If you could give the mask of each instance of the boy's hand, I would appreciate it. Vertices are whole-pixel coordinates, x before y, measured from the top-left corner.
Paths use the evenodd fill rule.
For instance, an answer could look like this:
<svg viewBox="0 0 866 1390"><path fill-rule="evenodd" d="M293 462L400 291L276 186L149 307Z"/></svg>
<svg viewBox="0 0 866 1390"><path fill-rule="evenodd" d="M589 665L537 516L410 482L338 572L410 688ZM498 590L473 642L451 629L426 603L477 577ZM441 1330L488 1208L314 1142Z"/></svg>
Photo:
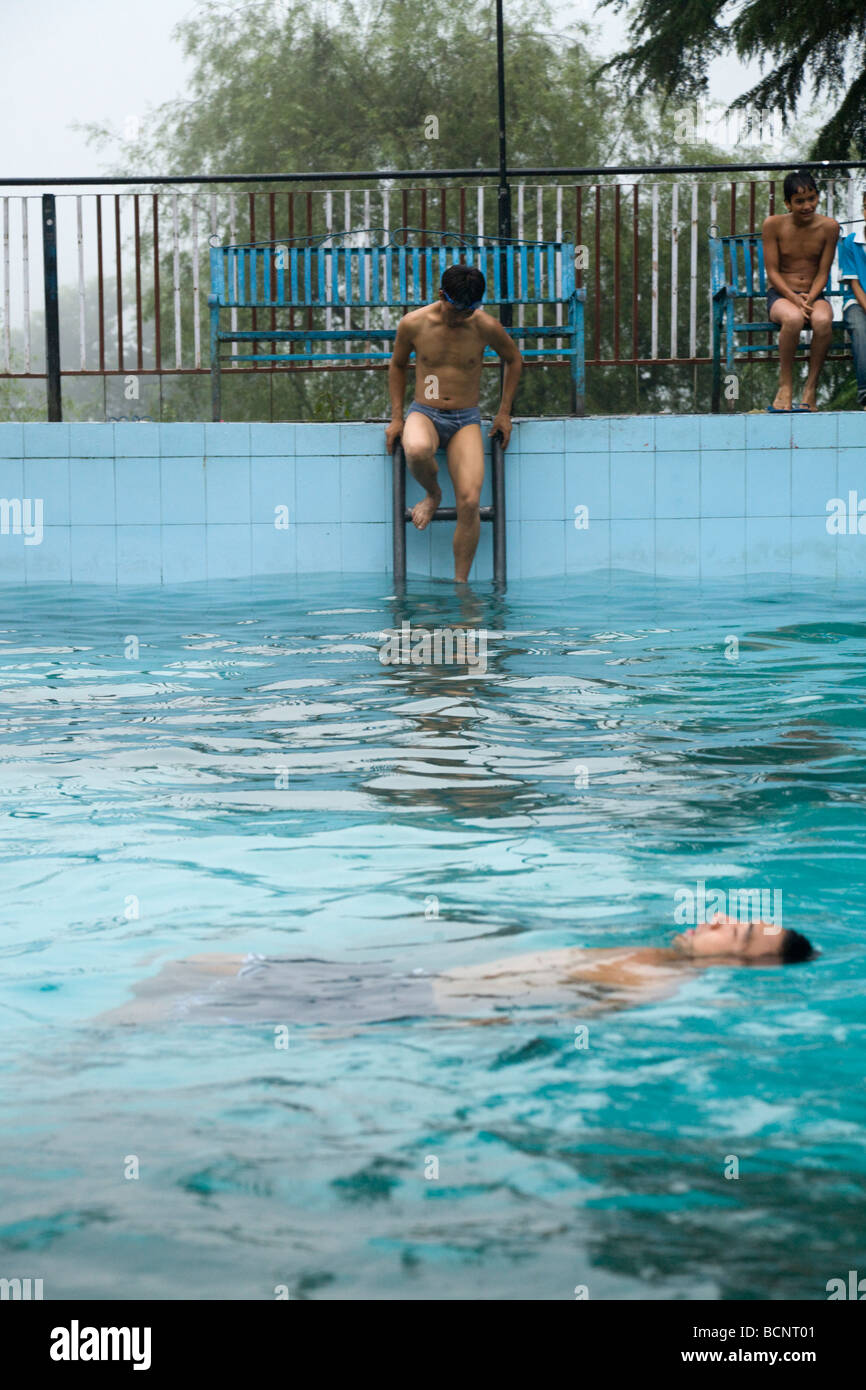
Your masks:
<svg viewBox="0 0 866 1390"><path fill-rule="evenodd" d="M808 295L804 292L800 292L799 295L802 310L807 320L811 319L812 302Z"/></svg>
<svg viewBox="0 0 866 1390"><path fill-rule="evenodd" d="M503 439L503 449L507 448L510 438L512 427L510 413L500 410L497 414L493 422L488 437L492 437L497 431L501 432Z"/></svg>
<svg viewBox="0 0 866 1390"><path fill-rule="evenodd" d="M394 418L386 427L386 447L389 454L393 453L394 445L401 435L404 422L402 418Z"/></svg>

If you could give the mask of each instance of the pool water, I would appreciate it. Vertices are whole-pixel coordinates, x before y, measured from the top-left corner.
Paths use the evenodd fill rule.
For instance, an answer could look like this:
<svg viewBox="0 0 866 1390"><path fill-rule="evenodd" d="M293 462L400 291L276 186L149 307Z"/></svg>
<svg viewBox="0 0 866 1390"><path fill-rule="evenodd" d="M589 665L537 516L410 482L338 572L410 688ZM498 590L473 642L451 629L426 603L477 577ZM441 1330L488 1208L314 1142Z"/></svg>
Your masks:
<svg viewBox="0 0 866 1390"><path fill-rule="evenodd" d="M866 635L861 587L729 582L703 588L610 575L513 583L505 596L414 580L401 600L377 577L311 576L141 590L41 586L3 590L0 647L2 813L0 1277L43 1278L45 1298L270 1299L573 1299L580 1285L595 1299L825 1299L827 1280L866 1269L864 1086ZM166 963L197 952L276 954L428 972L561 946L665 945L675 928L675 894L701 882L718 891L755 887L781 891L785 924L807 932L823 954L806 965L686 972L678 994L591 1020L587 1046L576 1046L573 1013L517 1009L498 1027L443 1027L424 1016L342 1029L260 1024L113 1026L96 1020ZM381 664L382 635L409 620L414 628L476 627L487 635L486 668Z"/></svg>

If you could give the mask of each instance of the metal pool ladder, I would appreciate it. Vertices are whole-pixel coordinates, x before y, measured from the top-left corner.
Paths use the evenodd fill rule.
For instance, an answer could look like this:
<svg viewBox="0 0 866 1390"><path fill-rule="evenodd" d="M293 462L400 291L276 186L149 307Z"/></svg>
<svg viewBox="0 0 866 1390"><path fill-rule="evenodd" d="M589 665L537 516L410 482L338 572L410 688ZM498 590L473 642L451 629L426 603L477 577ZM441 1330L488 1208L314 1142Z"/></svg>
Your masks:
<svg viewBox="0 0 866 1390"><path fill-rule="evenodd" d="M480 520L493 524L493 577L495 585L504 587L506 583L506 536L505 513L504 451L501 434L497 431L491 442L493 505L480 507ZM406 505L406 466L402 440L398 438L393 449L393 571L395 582L403 584L406 578L406 523L411 520L411 514ZM456 507L439 507L430 524L443 521L457 521Z"/></svg>

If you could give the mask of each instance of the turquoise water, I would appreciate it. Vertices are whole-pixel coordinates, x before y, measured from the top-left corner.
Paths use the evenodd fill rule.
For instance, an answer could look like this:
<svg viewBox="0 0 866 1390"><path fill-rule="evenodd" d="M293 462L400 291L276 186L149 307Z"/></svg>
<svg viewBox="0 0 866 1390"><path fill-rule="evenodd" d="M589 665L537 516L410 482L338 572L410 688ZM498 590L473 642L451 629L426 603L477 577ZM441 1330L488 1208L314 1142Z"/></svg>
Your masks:
<svg viewBox="0 0 866 1390"><path fill-rule="evenodd" d="M513 583L504 599L419 580L398 603L384 579L319 576L154 590L4 589L0 624L2 813L0 1277L43 1277L45 1298L270 1299L281 1285L295 1298L571 1299L582 1284L593 1299L824 1298L827 1280L866 1267L863 1049L866 637L861 588L663 585L626 576ZM544 948L665 944L674 929L674 893L701 880L716 890L752 886L782 890L785 924L805 930L824 953L806 966L713 969L687 976L676 996L593 1020L587 1049L574 1048L574 1016L518 1009L504 1026L443 1028L425 1017L345 1031L295 1027L280 1051L271 1026L106 1026L93 1018L129 1000L132 984L187 953L252 951L432 971ZM427 629L465 624L488 632L487 671L380 664L381 633L407 619ZM724 1178L730 1155L739 1159L739 1179Z"/></svg>

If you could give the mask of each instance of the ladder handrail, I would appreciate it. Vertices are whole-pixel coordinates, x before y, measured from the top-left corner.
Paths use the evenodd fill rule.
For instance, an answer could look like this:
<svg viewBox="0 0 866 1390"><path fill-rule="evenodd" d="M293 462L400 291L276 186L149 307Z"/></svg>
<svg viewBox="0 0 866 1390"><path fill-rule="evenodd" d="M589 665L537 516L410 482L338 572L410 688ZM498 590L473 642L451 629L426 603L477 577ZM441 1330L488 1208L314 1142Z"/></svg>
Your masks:
<svg viewBox="0 0 866 1390"><path fill-rule="evenodd" d="M505 452L501 433L497 430L491 441L491 460L493 501L491 506L480 508L481 521L490 521L493 526L493 552L494 584L503 589L507 582L504 460ZM406 524L411 518L411 512L406 508L405 491L406 462L401 437L395 441L392 457L393 575L396 584L406 584ZM439 508L430 522L456 520L456 508Z"/></svg>

